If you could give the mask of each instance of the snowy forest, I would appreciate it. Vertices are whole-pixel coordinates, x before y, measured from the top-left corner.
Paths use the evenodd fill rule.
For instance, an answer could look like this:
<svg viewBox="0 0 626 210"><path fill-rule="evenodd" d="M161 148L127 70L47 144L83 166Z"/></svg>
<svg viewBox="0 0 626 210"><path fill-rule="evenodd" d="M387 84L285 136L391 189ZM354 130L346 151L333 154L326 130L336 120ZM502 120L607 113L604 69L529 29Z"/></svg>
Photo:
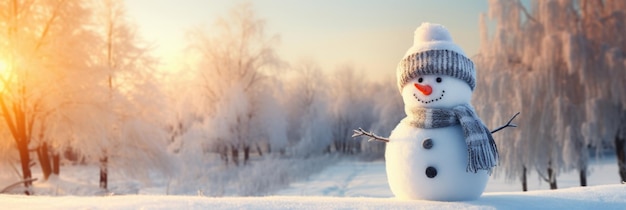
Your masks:
<svg viewBox="0 0 626 210"><path fill-rule="evenodd" d="M90 177L82 177L104 194L120 189L108 180L113 176L136 180L145 185L159 181L167 184L167 194L246 195L262 195L286 185L290 181L317 171L339 158L380 159L384 157L385 144L351 137L354 129L361 128L386 137L405 115L403 105L394 77L373 81L366 79L359 68L352 65L343 65L331 71L324 69L314 60L288 61L278 56L279 34L269 33L266 22L250 3L235 6L209 28L197 27L186 30L186 50L180 53L186 60L177 71L165 71L152 51L154 46L142 38L126 12L123 1L110 0L50 1L0 0L0 161L0 193L51 194L60 190L34 188L32 183L63 178L66 166L87 165ZM615 174L615 180L626 181L626 40L626 2L618 0L583 0L533 1L527 5L519 1L489 0L489 12L480 16L481 45L478 54L472 56L479 76L472 101L477 112L489 127L494 128L516 112L521 112L515 123L520 127L495 134L502 161L494 173L521 182L525 191L529 173L537 173L556 190L559 173L575 170L580 174L580 186L586 185L590 159L612 154L618 159L619 174ZM41 171L42 176L33 176L34 170ZM395 72L395 66L389 66L389 72Z"/></svg>
<svg viewBox="0 0 626 210"><path fill-rule="evenodd" d="M527 173L536 172L548 183L551 189L557 189L557 177L560 172L575 170L580 173L580 186L586 186L586 178L589 172L588 163L590 158L596 158L608 150L616 154L621 181L626 181L626 38L626 2L620 1L585 0L575 1L532 1L528 9L519 1L495 1L490 1L488 14L480 15L481 46L479 54L474 57L479 76L474 101L477 111L488 125L494 126L511 113L521 112L518 131L496 135L502 161L498 170L511 179L520 179L525 191ZM495 27L489 27L489 21L495 22Z"/></svg>

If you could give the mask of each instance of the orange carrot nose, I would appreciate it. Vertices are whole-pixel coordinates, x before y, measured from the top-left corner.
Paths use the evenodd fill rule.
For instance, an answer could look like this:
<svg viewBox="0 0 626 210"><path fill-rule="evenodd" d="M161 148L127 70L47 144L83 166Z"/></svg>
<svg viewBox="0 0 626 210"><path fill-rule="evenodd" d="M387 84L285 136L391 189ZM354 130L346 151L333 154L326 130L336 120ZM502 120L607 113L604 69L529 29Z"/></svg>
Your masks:
<svg viewBox="0 0 626 210"><path fill-rule="evenodd" d="M414 83L415 87L421 92L425 95L430 95L432 93L432 89L431 86L427 85L423 85L416 83Z"/></svg>

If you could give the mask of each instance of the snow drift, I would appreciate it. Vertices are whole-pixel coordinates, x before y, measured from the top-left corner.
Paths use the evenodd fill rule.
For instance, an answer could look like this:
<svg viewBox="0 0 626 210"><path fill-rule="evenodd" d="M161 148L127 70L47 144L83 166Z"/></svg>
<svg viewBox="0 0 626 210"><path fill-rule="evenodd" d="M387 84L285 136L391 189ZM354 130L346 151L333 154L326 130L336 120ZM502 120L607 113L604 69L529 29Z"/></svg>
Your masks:
<svg viewBox="0 0 626 210"><path fill-rule="evenodd" d="M486 193L478 200L466 202L444 202L409 200L401 200L393 198L378 198L356 197L347 198L329 197L277 196L265 197L231 197L219 198L199 196L130 195L125 196L79 197L70 196L62 197L7 195L0 195L0 205L8 209L18 209L26 207L30 209L347 209L476 209L623 209L626 204L626 185L603 185L605 186L583 187L555 190L548 190L527 192L503 193Z"/></svg>

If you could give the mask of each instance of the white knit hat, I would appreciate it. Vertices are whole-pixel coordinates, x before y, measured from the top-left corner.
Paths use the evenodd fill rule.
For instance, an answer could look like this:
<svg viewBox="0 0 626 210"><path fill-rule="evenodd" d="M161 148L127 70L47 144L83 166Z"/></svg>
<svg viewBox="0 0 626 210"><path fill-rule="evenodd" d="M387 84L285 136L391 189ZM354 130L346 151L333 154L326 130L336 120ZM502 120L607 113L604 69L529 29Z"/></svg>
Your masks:
<svg viewBox="0 0 626 210"><path fill-rule="evenodd" d="M409 81L422 75L427 75L438 74L451 76L466 81L472 90L475 88L475 84L476 73L473 62L468 58L460 47L454 43L448 31L443 25L428 23L422 23L415 31L414 44L408 50L403 58L399 63L397 69L397 78L400 91Z"/></svg>

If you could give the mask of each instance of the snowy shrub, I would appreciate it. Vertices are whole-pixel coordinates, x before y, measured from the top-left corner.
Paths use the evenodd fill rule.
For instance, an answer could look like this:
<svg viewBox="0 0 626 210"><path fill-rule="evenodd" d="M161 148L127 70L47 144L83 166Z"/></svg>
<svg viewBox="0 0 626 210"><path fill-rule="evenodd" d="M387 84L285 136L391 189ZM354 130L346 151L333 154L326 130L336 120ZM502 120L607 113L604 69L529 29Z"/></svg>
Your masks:
<svg viewBox="0 0 626 210"><path fill-rule="evenodd" d="M325 167L335 162L337 157L335 156L319 156L308 158L286 158L274 156L263 157L248 164L240 167L228 166L221 165L217 155L211 155L210 160L206 161L199 161L195 163L187 162L186 166L182 167L182 172L170 184L170 189L169 193L173 194L192 195L200 194L208 196L252 196L267 195L277 190L287 187L290 182L300 180L320 171Z"/></svg>

